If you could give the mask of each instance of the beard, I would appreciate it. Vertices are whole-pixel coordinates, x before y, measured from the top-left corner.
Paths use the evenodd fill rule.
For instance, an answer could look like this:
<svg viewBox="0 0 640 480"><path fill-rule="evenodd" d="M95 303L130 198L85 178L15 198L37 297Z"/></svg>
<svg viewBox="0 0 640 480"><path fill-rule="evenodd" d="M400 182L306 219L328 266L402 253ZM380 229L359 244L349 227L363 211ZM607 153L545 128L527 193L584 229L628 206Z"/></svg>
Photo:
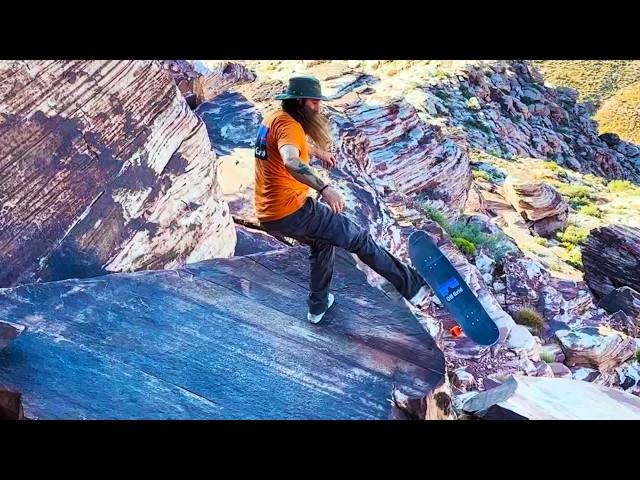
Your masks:
<svg viewBox="0 0 640 480"><path fill-rule="evenodd" d="M328 151L331 142L330 127L327 117L320 112L312 110L302 103L295 99L283 100L283 109L293 117L297 121L301 124L306 134L312 139L316 146L323 150Z"/></svg>

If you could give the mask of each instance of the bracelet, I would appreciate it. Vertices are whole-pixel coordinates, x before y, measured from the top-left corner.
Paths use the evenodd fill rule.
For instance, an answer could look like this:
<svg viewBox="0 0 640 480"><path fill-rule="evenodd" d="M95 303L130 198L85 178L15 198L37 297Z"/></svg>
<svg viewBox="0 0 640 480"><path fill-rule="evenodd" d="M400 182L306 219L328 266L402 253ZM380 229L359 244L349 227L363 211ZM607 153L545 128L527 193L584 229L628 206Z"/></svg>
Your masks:
<svg viewBox="0 0 640 480"><path fill-rule="evenodd" d="M319 191L320 196L324 190L330 186L331 185L327 184L323 187Z"/></svg>

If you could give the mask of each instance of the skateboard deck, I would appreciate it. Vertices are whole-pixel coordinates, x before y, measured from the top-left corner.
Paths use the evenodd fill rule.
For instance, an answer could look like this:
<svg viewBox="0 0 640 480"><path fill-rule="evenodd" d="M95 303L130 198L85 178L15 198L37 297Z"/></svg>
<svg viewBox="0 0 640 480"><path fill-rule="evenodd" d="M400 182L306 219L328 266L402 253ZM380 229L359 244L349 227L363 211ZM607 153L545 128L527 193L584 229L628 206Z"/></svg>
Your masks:
<svg viewBox="0 0 640 480"><path fill-rule="evenodd" d="M416 231L410 235L408 245L409 255L414 267L434 291L436 295L444 306L450 313L455 321L462 329L465 335L475 342L481 345L493 345L499 340L499 329L461 276L448 259L440 250L431 237L425 231Z"/></svg>

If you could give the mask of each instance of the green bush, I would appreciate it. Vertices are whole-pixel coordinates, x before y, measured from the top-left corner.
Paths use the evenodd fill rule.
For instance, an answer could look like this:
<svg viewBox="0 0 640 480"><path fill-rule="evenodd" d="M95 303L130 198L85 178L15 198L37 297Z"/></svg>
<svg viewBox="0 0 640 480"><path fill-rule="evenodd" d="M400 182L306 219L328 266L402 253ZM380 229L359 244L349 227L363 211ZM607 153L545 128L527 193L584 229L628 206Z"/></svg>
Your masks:
<svg viewBox="0 0 640 480"><path fill-rule="evenodd" d="M586 174L585 174L583 178L587 181L592 184L599 185L605 185L606 181L603 178L595 176L594 174L588 173Z"/></svg>
<svg viewBox="0 0 640 480"><path fill-rule="evenodd" d="M470 224L462 222L456 222L449 226L448 233L453 237L458 237L463 238L477 245L485 244L489 239L487 235L483 233L477 224Z"/></svg>
<svg viewBox="0 0 640 480"><path fill-rule="evenodd" d="M501 263L507 254L514 252L513 247L509 244L500 240L496 240L488 245L487 247L490 252L490 255L496 262ZM503 235L498 238L503 239L505 235Z"/></svg>
<svg viewBox="0 0 640 480"><path fill-rule="evenodd" d="M556 358L556 356L553 352L547 351L542 351L541 356L541 360L545 362L546 363L554 363Z"/></svg>
<svg viewBox="0 0 640 480"><path fill-rule="evenodd" d="M588 204L583 206L579 209L579 213L597 218L602 218L603 213L602 212L598 206L594 204Z"/></svg>
<svg viewBox="0 0 640 480"><path fill-rule="evenodd" d="M468 255L474 254L476 250L476 246L471 242L461 237L453 237L452 241L462 252Z"/></svg>
<svg viewBox="0 0 640 480"><path fill-rule="evenodd" d="M478 247L484 247L497 262L501 262L506 254L512 251L512 247L506 242L506 236L501 232L494 235L488 235L482 232L479 226L475 224L466 224L463 222L456 222L449 227L448 233L453 237L463 238Z"/></svg>
<svg viewBox="0 0 640 480"><path fill-rule="evenodd" d="M630 181L626 180L612 180L608 185L609 190L612 192L623 192L632 191L636 189L636 188Z"/></svg>
<svg viewBox="0 0 640 480"><path fill-rule="evenodd" d="M466 101L466 105L470 110L477 111L481 110L481 106L477 98L476 97L472 97Z"/></svg>
<svg viewBox="0 0 640 480"><path fill-rule="evenodd" d="M638 362L640 362L640 349L636 350L636 352L635 357Z"/></svg>
<svg viewBox="0 0 640 480"><path fill-rule="evenodd" d="M586 238L588 236L589 230L585 228L582 228L570 225L562 232L558 232L557 235L558 239L566 246L571 245L578 245L582 243Z"/></svg>
<svg viewBox="0 0 640 480"><path fill-rule="evenodd" d="M521 325L527 326L537 335L541 334L544 330L544 321L542 317L536 310L527 307L517 311L514 317L515 322Z"/></svg>
<svg viewBox="0 0 640 480"><path fill-rule="evenodd" d="M444 230L448 232L449 224L448 220L445 215L430 205L425 204L421 207L429 217L432 220L439 224Z"/></svg>
<svg viewBox="0 0 640 480"><path fill-rule="evenodd" d="M552 161L547 161L543 162L543 164L546 168L553 171L557 171L560 170L560 167L556 162Z"/></svg>
<svg viewBox="0 0 640 480"><path fill-rule="evenodd" d="M427 204L423 204L422 208L429 217L432 220L439 224L448 235L454 239L454 243L465 253L474 253L469 251L472 246L475 253L478 247L485 247L492 257L498 262L502 261L505 255L510 252L512 247L505 242L506 236L501 232L495 235L490 236L482 232L478 225L461 222L456 222L450 223L445 216L441 212ZM461 240L468 242L463 248Z"/></svg>
<svg viewBox="0 0 640 480"><path fill-rule="evenodd" d="M548 246L548 241L546 238L542 237L535 237L533 241L537 244L539 245L546 246L544 247Z"/></svg>
<svg viewBox="0 0 640 480"><path fill-rule="evenodd" d="M561 254L561 258L567 263L572 266L580 270L583 270L583 266L581 252L578 246L567 246L567 249L565 253Z"/></svg>
<svg viewBox="0 0 640 480"><path fill-rule="evenodd" d="M563 183L559 183L555 186L562 195L568 198L568 201L575 209L589 204L594 200L591 189L585 186L579 186Z"/></svg>
<svg viewBox="0 0 640 480"><path fill-rule="evenodd" d="M548 268L553 271L560 272L562 271L562 266L559 261L553 260L549 262Z"/></svg>
<svg viewBox="0 0 640 480"><path fill-rule="evenodd" d="M472 174L475 179L482 179L486 181L491 182L491 177L486 171L482 170L473 170Z"/></svg>
<svg viewBox="0 0 640 480"><path fill-rule="evenodd" d="M438 80L442 80L449 77L450 75L447 71L441 70L439 69L434 72L434 77L438 79Z"/></svg>

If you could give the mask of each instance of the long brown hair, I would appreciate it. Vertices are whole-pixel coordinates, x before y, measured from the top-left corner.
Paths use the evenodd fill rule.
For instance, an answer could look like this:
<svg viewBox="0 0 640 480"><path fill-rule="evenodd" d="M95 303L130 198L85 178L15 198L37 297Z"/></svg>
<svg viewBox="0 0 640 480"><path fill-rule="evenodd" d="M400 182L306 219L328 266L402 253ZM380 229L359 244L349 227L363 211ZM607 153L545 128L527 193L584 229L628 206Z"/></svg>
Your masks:
<svg viewBox="0 0 640 480"><path fill-rule="evenodd" d="M313 111L305 107L304 103L297 100L299 99L288 99L282 101L282 109L285 111L301 124L305 132L314 142L320 149L327 151L330 146L331 140L329 120L321 113Z"/></svg>

